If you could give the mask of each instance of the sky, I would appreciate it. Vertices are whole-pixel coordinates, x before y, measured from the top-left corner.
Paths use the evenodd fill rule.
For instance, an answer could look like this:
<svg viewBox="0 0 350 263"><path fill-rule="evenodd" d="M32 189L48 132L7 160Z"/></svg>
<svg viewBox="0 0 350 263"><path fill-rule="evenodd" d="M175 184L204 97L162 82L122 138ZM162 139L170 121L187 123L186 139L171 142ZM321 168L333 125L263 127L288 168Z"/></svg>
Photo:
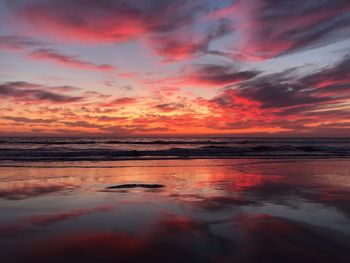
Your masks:
<svg viewBox="0 0 350 263"><path fill-rule="evenodd" d="M15 0L0 0L0 136L259 136L350 136L350 0L217 0Z"/></svg>

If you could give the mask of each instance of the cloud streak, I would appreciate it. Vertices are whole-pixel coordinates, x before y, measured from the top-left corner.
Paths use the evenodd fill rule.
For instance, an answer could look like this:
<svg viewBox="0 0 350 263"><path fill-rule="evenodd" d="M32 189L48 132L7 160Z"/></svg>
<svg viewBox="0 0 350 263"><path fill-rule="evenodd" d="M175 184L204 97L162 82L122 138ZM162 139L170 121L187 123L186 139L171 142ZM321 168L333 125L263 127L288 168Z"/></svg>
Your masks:
<svg viewBox="0 0 350 263"><path fill-rule="evenodd" d="M245 18L245 22L241 25L241 29L244 33L244 40L237 56L237 58L249 60L263 60L298 51L327 45L346 38L347 33L350 27L350 17L349 15L350 5L349 1L343 0L335 2L331 0L319 1L306 1L298 0L290 2L286 1L274 1L250 0L248 1L238 1L237 5Z"/></svg>
<svg viewBox="0 0 350 263"><path fill-rule="evenodd" d="M93 70L104 71L110 71L114 69L115 68L111 65L107 64L97 64L79 59L79 58L80 57L76 56L67 55L52 49L46 49L38 49L34 51L29 54L29 57L35 60L44 60L49 61L60 64L66 66L76 68Z"/></svg>
<svg viewBox="0 0 350 263"><path fill-rule="evenodd" d="M255 70L245 71L240 71L236 65L228 64L198 64L200 65L195 65L188 68L184 70L187 74L189 80L199 84L215 85L222 84L220 85L232 84L248 80L253 78L261 72Z"/></svg>
<svg viewBox="0 0 350 263"><path fill-rule="evenodd" d="M78 102L83 100L83 97L65 95L57 93L50 91L50 88L36 84L20 81L16 82L7 82L0 84L0 99L10 99L16 102L29 103L48 103L61 104Z"/></svg>
<svg viewBox="0 0 350 263"><path fill-rule="evenodd" d="M17 50L23 50L29 48L35 47L39 47L44 45L47 44L29 37L13 34L11 35L6 35L0 36L0 49Z"/></svg>

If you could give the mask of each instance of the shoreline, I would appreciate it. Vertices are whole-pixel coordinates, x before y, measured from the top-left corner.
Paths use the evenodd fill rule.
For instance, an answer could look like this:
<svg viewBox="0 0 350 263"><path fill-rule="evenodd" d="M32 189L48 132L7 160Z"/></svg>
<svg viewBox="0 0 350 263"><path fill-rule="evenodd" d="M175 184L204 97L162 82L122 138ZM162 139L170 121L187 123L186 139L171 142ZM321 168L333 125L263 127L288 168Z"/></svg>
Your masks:
<svg viewBox="0 0 350 263"><path fill-rule="evenodd" d="M104 158L51 158L43 159L45 158L37 159L20 158L14 159L0 159L0 167L15 167L6 163L15 163L19 162L28 163L61 163L84 162L111 162L134 161L144 161L181 160L213 160L217 159L230 160L230 159L234 160L239 159L239 160L246 159L263 159L269 160L273 159L284 160L302 160L307 159L311 160L320 159L350 159L350 154L348 155L284 155L274 155L268 156L260 155L238 156L190 156L186 157L182 156L177 157L171 156L158 156L146 157L148 156L137 158L133 157L127 158L128 157Z"/></svg>
<svg viewBox="0 0 350 263"><path fill-rule="evenodd" d="M0 168L62 168L60 169L69 168L115 168L138 167L161 167L158 165L142 165L143 163L154 162L169 162L176 161L177 165L170 163L163 167L179 167L178 162L194 161L198 162L203 161L237 161L237 164L241 165L260 164L286 163L303 162L311 162L316 160L329 161L333 160L336 161L347 161L349 157L328 157L309 157L305 158L295 157L259 157L215 158L190 158L186 159L182 158L164 158L156 159L158 158L148 159L128 159L106 160L76 160L54 161L18 161L8 162L0 161ZM209 166L232 166L234 163L224 164L217 164L207 165ZM249 161L246 164L241 162L245 160ZM192 163L191 166L193 167L197 166ZM250 162L254 160L257 162ZM197 165L201 167L201 164Z"/></svg>

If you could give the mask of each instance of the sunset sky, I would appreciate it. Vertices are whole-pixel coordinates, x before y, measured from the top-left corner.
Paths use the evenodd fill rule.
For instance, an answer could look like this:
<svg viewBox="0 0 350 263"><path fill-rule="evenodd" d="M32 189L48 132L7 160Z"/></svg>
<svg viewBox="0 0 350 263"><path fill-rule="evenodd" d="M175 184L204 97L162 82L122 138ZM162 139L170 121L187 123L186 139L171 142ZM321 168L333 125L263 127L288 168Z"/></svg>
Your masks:
<svg viewBox="0 0 350 263"><path fill-rule="evenodd" d="M188 0L0 0L0 135L61 136L163 136L180 135L287 136L350 136L350 0L238 0L234 1Z"/></svg>

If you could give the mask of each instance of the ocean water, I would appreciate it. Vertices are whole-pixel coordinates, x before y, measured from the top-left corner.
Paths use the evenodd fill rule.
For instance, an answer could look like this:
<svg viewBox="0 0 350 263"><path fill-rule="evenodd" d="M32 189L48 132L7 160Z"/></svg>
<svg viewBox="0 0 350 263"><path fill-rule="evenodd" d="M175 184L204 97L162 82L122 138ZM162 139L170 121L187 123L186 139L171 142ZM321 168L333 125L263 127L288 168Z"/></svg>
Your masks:
<svg viewBox="0 0 350 263"><path fill-rule="evenodd" d="M187 158L225 158L260 157L267 158L271 157L275 158L290 157L345 157L350 156L350 138L213 138L210 137L206 138L0 138L0 161L6 162L11 161L41 161L98 160L102 161L115 160L142 159L164 159Z"/></svg>
<svg viewBox="0 0 350 263"><path fill-rule="evenodd" d="M5 263L118 262L165 262L224 263L228 262L251 263L279 262L296 263L348 263L350 258L350 139L318 138L138 138L131 139L81 138L2 138L0 144L0 261Z"/></svg>

